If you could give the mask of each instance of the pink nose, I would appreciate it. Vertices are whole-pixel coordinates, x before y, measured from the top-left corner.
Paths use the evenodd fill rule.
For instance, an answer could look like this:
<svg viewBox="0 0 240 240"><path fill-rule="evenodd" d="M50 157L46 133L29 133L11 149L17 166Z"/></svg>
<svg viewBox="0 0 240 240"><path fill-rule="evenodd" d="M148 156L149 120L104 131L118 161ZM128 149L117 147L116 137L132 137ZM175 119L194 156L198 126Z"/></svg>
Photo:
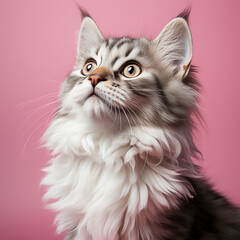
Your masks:
<svg viewBox="0 0 240 240"><path fill-rule="evenodd" d="M92 74L94 75L90 75L88 79L91 81L93 87L94 87L101 81L105 81L105 80L102 76L97 74Z"/></svg>

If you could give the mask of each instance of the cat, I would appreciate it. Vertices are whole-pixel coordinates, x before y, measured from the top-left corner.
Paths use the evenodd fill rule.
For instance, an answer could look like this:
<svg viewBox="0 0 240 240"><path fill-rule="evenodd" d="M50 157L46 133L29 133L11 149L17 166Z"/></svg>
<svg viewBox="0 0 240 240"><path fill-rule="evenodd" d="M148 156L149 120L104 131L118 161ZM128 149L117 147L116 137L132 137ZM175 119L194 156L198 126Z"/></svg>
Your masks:
<svg viewBox="0 0 240 240"><path fill-rule="evenodd" d="M56 211L57 232L66 232L66 239L71 240L218 240L240 240L240 211L214 190L201 175L199 167L193 162L192 158L200 158L201 154L194 143L192 135L194 124L193 117L201 118L198 108L198 99L199 85L194 76L195 68L191 65L192 53L192 40L188 22L189 11L185 11L168 23L157 37L152 40L141 38L135 39L128 37L105 39L95 22L88 13L84 12L78 42L76 65L62 85L60 96L60 105L57 114L44 135L46 146L51 149L54 156L45 170L46 174L41 183L48 187L44 199L51 200L50 207Z"/></svg>

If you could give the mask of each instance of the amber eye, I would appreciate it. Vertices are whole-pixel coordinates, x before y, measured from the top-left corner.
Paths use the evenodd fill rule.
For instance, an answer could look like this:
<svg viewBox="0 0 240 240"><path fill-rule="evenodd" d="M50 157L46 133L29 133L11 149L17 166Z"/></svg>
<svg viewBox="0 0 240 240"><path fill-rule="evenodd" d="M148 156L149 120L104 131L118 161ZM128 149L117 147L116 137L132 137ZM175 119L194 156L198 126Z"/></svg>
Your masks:
<svg viewBox="0 0 240 240"><path fill-rule="evenodd" d="M97 66L95 62L94 61L90 61L86 63L83 68L81 72L82 72L83 75L88 75L92 73L96 68Z"/></svg>
<svg viewBox="0 0 240 240"><path fill-rule="evenodd" d="M127 65L123 68L122 75L123 75L128 78L133 78L138 76L138 74L139 76L141 72L141 68L137 65L138 64L132 63Z"/></svg>

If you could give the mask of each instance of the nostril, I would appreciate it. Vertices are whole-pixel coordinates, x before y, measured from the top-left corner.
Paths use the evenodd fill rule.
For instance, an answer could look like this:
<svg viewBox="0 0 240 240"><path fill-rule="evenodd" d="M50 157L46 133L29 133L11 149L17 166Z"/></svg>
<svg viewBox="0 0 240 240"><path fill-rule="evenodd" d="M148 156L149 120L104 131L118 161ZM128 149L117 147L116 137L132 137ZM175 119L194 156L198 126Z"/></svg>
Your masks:
<svg viewBox="0 0 240 240"><path fill-rule="evenodd" d="M90 75L88 79L91 81L93 87L95 87L100 81L104 81L107 79L105 79L100 75Z"/></svg>

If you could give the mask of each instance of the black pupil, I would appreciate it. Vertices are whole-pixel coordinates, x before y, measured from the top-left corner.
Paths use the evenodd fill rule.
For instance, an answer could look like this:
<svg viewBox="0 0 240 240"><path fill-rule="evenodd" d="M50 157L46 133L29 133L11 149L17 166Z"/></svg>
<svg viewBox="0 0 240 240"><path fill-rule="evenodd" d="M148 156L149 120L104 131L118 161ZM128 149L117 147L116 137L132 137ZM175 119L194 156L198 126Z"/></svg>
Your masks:
<svg viewBox="0 0 240 240"><path fill-rule="evenodd" d="M131 74L135 73L134 72L134 67L133 66L129 66L128 68L128 72Z"/></svg>
<svg viewBox="0 0 240 240"><path fill-rule="evenodd" d="M87 68L87 71L90 71L92 67L92 64L88 64L86 68Z"/></svg>

